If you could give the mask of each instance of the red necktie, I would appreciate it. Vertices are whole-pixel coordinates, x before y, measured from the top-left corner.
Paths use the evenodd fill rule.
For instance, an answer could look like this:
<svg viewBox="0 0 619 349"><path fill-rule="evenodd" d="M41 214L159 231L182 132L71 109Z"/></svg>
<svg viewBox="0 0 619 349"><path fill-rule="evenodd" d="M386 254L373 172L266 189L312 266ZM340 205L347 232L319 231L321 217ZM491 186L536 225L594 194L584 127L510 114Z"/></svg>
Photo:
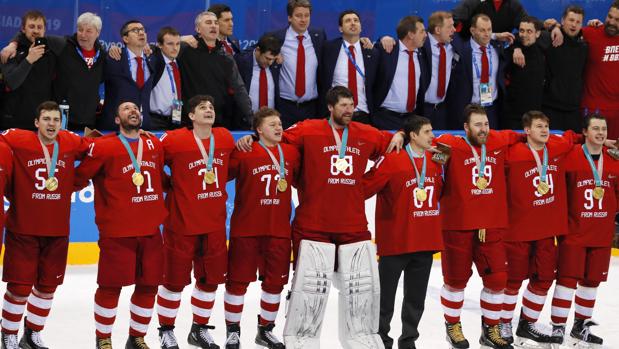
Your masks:
<svg viewBox="0 0 619 349"><path fill-rule="evenodd" d="M442 99L445 95L446 83L446 51L443 43L438 43L439 51L440 49L439 59L438 74L438 78L437 97Z"/></svg>
<svg viewBox="0 0 619 349"><path fill-rule="evenodd" d="M498 12L502 4L502 0L494 0L493 3L494 1L494 6L496 11Z"/></svg>
<svg viewBox="0 0 619 349"><path fill-rule="evenodd" d="M414 51L406 50L409 56L408 69L408 92L406 108L407 112L409 113L413 112L415 108L416 94L416 79L414 59Z"/></svg>
<svg viewBox="0 0 619 349"><path fill-rule="evenodd" d="M136 83L139 89L143 88L144 82L144 71L142 63L142 57L136 57L137 68L136 73Z"/></svg>
<svg viewBox="0 0 619 349"><path fill-rule="evenodd" d="M298 41L297 58L296 72L295 87L295 95L300 98L305 94L305 52L303 44L304 35L298 35L297 37Z"/></svg>
<svg viewBox="0 0 619 349"><path fill-rule="evenodd" d="M181 92L181 83L180 72L176 63L177 62L170 62L170 65L172 68L174 80L176 91L177 99L180 100L182 99Z"/></svg>
<svg viewBox="0 0 619 349"><path fill-rule="evenodd" d="M225 51L228 55L233 55L234 53L233 49L227 41L228 40L223 40L221 41Z"/></svg>
<svg viewBox="0 0 619 349"><path fill-rule="evenodd" d="M353 60L355 60L355 50L354 45L349 45L349 51L352 59L348 59L348 87L353 96L354 104L356 107L358 103L357 80L357 73L354 63L353 65Z"/></svg>
<svg viewBox="0 0 619 349"><path fill-rule="evenodd" d="M266 107L268 107L268 82L265 68L260 68L259 85L259 108Z"/></svg>
<svg viewBox="0 0 619 349"><path fill-rule="evenodd" d="M481 73L480 82L483 83L488 83L489 81L489 63L487 53L487 48L484 46L480 46L480 50L482 51L481 60Z"/></svg>

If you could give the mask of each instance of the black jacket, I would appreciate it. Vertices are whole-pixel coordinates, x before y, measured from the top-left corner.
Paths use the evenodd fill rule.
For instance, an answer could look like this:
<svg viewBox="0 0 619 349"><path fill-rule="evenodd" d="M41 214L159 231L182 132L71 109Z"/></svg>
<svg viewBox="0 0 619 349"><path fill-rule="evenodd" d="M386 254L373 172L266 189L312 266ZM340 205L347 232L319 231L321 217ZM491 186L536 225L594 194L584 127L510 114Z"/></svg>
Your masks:
<svg viewBox="0 0 619 349"><path fill-rule="evenodd" d="M541 110L545 76L545 60L544 53L541 47L537 43L525 48L521 45L512 46L506 51L507 63L505 72L506 84L505 109L505 118L515 121L511 124L511 128L520 126L520 121L524 113L531 110ZM523 68L513 63L513 52L515 47L521 48L522 52L525 57L526 63Z"/></svg>
<svg viewBox="0 0 619 349"><path fill-rule="evenodd" d="M462 0L452 11L456 25L461 25L460 33L463 39L467 39L471 36L470 31L470 20L477 14L482 13L488 15L492 21L492 28L494 33L511 32L515 29L517 29L522 18L528 14L519 0L504 0L498 11L495 9L493 0Z"/></svg>

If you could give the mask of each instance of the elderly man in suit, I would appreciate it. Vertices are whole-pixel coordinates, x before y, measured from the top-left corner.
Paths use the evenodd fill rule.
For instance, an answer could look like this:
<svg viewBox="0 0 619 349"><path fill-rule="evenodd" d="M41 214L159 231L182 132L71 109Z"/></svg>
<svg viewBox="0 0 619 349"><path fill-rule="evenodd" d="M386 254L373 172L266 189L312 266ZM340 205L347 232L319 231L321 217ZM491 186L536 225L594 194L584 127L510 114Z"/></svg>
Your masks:
<svg viewBox="0 0 619 349"><path fill-rule="evenodd" d="M334 86L345 86L352 92L355 105L355 111L353 115L353 120L369 124L372 107L372 90L378 66L378 53L376 48L364 48L360 40L360 35L362 28L360 16L355 10L345 10L339 16L339 27L342 37L328 41L324 44L319 72L319 87L321 98L321 114L328 114L324 97L329 89Z"/></svg>

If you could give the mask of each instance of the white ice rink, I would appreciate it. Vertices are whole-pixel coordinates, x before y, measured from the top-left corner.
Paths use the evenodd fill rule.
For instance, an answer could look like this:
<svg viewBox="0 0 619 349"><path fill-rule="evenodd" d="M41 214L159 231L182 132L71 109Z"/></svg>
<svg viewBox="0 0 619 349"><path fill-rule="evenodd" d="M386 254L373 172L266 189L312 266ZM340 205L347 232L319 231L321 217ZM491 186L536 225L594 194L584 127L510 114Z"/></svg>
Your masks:
<svg viewBox="0 0 619 349"><path fill-rule="evenodd" d="M93 313L93 299L96 286L96 266L69 266L64 284L57 291L52 310L43 334L46 344L52 349L77 348L94 348L95 339ZM593 328L593 332L604 338L604 348L619 348L619 258L613 257L611 263L608 282L601 285L593 318L601 325ZM439 296L440 288L442 284L440 261L434 260L426 303L426 309L420 325L420 337L416 344L418 348L448 348L445 340L443 319ZM480 320L479 297L481 286L481 280L475 274L472 278L466 291L462 319L464 332L473 348L479 348ZM259 311L260 288L255 282L250 287L245 299L245 306L241 327L243 349L258 348L253 342L256 331L256 316ZM337 329L337 290L332 288L329 304L322 331L321 341L323 349L340 348ZM128 333L129 311L129 298L133 288L123 289L113 335L114 348L124 348ZM180 348L189 348L186 342L186 338L191 322L190 296L191 286L183 291L183 300L177 321L176 333L180 343ZM210 325L215 325L214 337L218 345L223 348L225 337L225 326L223 312L223 286L219 287ZM396 309L392 323L391 337L396 338L396 344L401 329L398 304L401 304L402 288L398 290ZM159 348L157 334L158 320L154 315L146 339L152 349ZM276 334L281 338L284 322L284 303L282 302L275 329ZM550 318L549 314L551 298L549 295L539 323L547 326ZM568 332L571 326L571 316L568 323ZM4 293L5 284L0 289Z"/></svg>

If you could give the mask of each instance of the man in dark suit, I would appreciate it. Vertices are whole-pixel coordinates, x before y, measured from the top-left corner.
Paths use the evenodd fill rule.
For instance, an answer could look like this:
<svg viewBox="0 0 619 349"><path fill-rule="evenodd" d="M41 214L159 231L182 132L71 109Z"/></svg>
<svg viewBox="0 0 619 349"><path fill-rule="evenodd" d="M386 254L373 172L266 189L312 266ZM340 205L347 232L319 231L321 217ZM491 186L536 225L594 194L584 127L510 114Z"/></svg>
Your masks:
<svg viewBox="0 0 619 349"><path fill-rule="evenodd" d="M321 63L319 67L319 87L321 99L321 115L327 115L327 110L324 97L329 89L334 86L345 86L354 94L355 110L352 120L369 124L372 101L372 90L378 66L378 54L377 49L364 49L360 41L360 35L362 28L359 14L353 10L346 10L339 15L339 27L342 37L326 42L323 47Z"/></svg>
<svg viewBox="0 0 619 349"><path fill-rule="evenodd" d="M372 116L372 124L379 129L401 129L405 120L409 117L413 116L415 111L421 114L425 92L422 88L427 85L424 81L425 64L420 54L420 50L427 36L422 18L416 16L406 16L400 20L397 29L398 42L389 54L380 44L378 48L379 54L379 65L374 86L374 101L376 110Z"/></svg>
<svg viewBox="0 0 619 349"><path fill-rule="evenodd" d="M226 53L233 56L239 54L241 51L239 40L233 36L233 26L234 26L232 10L227 4L212 4L207 11L212 12L217 16L219 27L219 35L218 40L221 41L223 47Z"/></svg>
<svg viewBox="0 0 619 349"><path fill-rule="evenodd" d="M140 107L143 120L142 128L147 130L151 129L150 116L150 97L153 80L153 68L150 57L146 57L143 50L147 43L145 29L142 23L136 20L132 20L125 23L121 29L121 37L126 46L122 51L121 60L116 60L107 55L104 70L105 93L104 116L98 127L105 130L113 130L118 127L114 122L118 105L121 101L132 101Z"/></svg>
<svg viewBox="0 0 619 349"><path fill-rule="evenodd" d="M265 34L259 40L255 48L250 48L235 56L238 69L251 100L252 110L254 112L265 106L269 108L276 108L276 97L279 93L279 87L277 83L279 78L281 65L275 63L277 56L280 52L281 47L281 43L278 39L271 35Z"/></svg>
<svg viewBox="0 0 619 349"><path fill-rule="evenodd" d="M498 98L505 92L504 75L505 64L502 44L491 39L492 31L492 22L486 14L478 14L471 20L471 39L463 43L462 47L458 49L461 62L452 72L453 83L448 87L447 97L449 114L459 117L459 124L463 124L464 120L463 111L465 106L469 104L481 104L485 108L491 128L497 129L499 125L498 120L500 103Z"/></svg>
<svg viewBox="0 0 619 349"><path fill-rule="evenodd" d="M182 107L182 89L180 69L176 59L180 51L180 35L178 31L171 27L162 27L157 36L157 47L153 49L152 61L154 69L153 78L153 86L150 99L150 107L151 125L152 129L161 130L168 130L180 125L181 121Z"/></svg>
<svg viewBox="0 0 619 349"><path fill-rule="evenodd" d="M451 129L458 129L462 127L455 124L458 123L452 121L447 111L446 100L446 96L448 87L452 82L451 74L453 70L459 62L459 54L452 43L453 40L460 40L458 36L455 36L455 30L453 18L451 13L443 11L438 11L431 14L428 20L428 38L425 42L422 51L422 56L426 65L424 82L428 85L424 87L425 92L424 105L421 114L431 120L433 128L438 130Z"/></svg>
<svg viewBox="0 0 619 349"><path fill-rule="evenodd" d="M311 10L311 3L307 0L289 0L287 7L288 21L291 26L271 33L283 43L281 54L284 60L279 81L279 96L277 102L284 128L304 119L317 117L318 100L317 77L317 72L324 42L326 41L326 35L323 29L309 29Z"/></svg>

